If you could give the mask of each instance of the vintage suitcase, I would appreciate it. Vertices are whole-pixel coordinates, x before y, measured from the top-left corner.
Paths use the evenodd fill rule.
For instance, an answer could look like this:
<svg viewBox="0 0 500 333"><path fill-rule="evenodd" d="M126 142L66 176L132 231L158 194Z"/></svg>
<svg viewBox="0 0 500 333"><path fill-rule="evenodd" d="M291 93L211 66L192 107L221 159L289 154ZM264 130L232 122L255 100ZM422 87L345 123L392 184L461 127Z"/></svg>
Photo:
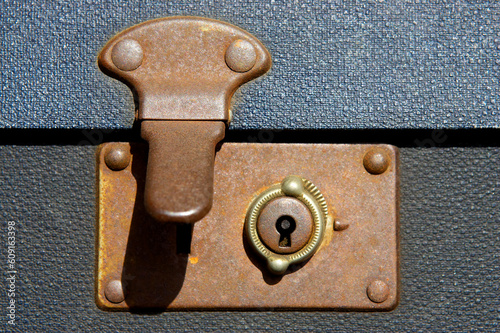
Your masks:
<svg viewBox="0 0 500 333"><path fill-rule="evenodd" d="M209 1L41 1L34 3L7 0L0 4L2 28L0 54L2 60L0 101L1 163L2 284L3 328L8 331L241 331L496 331L500 316L499 277L500 271L499 206L500 196L499 97L500 4L483 1L367 1L363 2ZM377 313L307 310L254 309L250 311L176 311L137 313L106 312L96 307L96 156L98 144L115 141L140 141L139 129L134 126L135 100L127 86L107 76L98 68L97 56L108 40L124 29L147 20L178 15L198 16L229 22L255 35L270 52L274 65L267 74L239 88L232 101L233 118L224 142L391 144L400 148L400 301L394 311Z"/></svg>

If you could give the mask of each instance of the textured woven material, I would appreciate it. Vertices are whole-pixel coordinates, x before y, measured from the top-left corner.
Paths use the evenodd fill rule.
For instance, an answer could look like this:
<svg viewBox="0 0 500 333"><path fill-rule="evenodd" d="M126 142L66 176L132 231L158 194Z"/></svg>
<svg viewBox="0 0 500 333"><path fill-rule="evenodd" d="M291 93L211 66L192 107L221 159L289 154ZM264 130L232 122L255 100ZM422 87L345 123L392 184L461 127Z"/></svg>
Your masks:
<svg viewBox="0 0 500 333"><path fill-rule="evenodd" d="M152 315L102 312L94 303L95 227L96 216L94 147L88 146L11 146L0 148L0 185L0 225L6 237L6 221L15 221L17 230L17 332L143 332L188 331L237 332L243 330L278 332L292 331L395 332L409 331L435 332L492 331L498 329L500 306L498 287L500 276L500 148L445 148L421 149L405 148L401 150L401 269L402 283L401 302L395 311L388 313L285 312L175 312ZM0 308L4 311L0 323L0 332L6 327L5 309L6 305L5 278L1 278ZM0 246L2 270L6 265L5 237ZM297 286L298 294L305 289Z"/></svg>
<svg viewBox="0 0 500 333"><path fill-rule="evenodd" d="M134 105L132 95L124 85L107 77L98 70L96 60L98 52L113 35L130 26L150 19L175 15L195 15L219 19L239 26L257 36L270 51L274 59L273 67L268 75L242 88L243 93L235 96L233 129L264 128L451 128L500 127L499 94L500 5L493 1L443 1L407 0L351 2L347 1L205 1L182 0L174 1L135 0L129 1L110 0L86 1L47 0L34 2L7 0L0 3L0 85L0 127L31 128L128 128L132 126Z"/></svg>

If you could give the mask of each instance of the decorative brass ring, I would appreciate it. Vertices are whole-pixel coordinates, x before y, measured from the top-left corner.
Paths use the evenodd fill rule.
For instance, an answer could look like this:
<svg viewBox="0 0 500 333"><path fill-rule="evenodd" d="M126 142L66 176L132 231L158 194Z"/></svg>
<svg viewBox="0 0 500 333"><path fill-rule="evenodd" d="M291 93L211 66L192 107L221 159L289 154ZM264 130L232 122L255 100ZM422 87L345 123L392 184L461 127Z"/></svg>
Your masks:
<svg viewBox="0 0 500 333"><path fill-rule="evenodd" d="M279 275L284 274L290 265L301 262L309 258L315 253L322 241L326 225L328 210L326 202L323 196L313 183L307 180L297 176L288 176L279 184L275 184L259 195L254 199L249 207L246 217L245 224L245 231L250 243L255 251L267 261L267 266L272 273ZM284 196L288 196L296 198L305 204L311 212L313 219L313 230L312 235L308 243L297 252L289 254L279 254L272 251L265 246L258 235L257 228L257 222L262 209L273 199Z"/></svg>

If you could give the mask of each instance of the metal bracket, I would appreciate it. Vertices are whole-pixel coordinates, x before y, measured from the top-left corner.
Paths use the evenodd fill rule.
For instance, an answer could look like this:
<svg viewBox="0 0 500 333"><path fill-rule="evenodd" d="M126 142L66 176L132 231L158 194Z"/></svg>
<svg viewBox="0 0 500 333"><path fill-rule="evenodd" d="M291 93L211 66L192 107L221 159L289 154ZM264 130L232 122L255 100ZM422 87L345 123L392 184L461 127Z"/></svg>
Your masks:
<svg viewBox="0 0 500 333"><path fill-rule="evenodd" d="M98 241L97 304L104 309L116 310L159 309L290 309L390 310L397 306L399 292L398 217L398 149L388 145L275 144L224 143L216 155L214 165L214 205L210 212L200 221L194 225L162 223L152 218L146 211L143 198L148 156L146 144L108 143L101 146L98 155ZM321 192L328 207L324 236L315 254L304 262L291 265L283 275L277 276L269 272L266 263L252 248L244 231L245 217L253 200L289 175L299 175L311 181Z"/></svg>
<svg viewBox="0 0 500 333"><path fill-rule="evenodd" d="M224 136L225 127L230 120L230 99L239 86L267 72L271 66L271 57L263 45L248 32L223 22L197 17L172 17L148 21L125 30L109 41L99 55L99 65L104 72L127 83L136 94L139 102L138 118L141 122L141 135L149 144L149 159L144 198L146 210L159 221L194 223L207 214L212 205L213 181L213 163L216 145Z"/></svg>

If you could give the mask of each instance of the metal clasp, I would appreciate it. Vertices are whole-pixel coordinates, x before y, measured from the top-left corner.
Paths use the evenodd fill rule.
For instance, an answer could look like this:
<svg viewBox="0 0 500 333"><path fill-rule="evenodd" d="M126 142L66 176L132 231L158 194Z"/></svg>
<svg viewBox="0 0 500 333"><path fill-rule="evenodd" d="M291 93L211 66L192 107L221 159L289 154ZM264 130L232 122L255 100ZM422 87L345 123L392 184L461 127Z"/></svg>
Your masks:
<svg viewBox="0 0 500 333"><path fill-rule="evenodd" d="M267 72L271 66L271 58L267 50L255 37L243 30L223 22L197 17L173 17L149 21L127 29L110 40L99 55L99 64L104 72L126 82L137 96L139 102L138 119L141 123L141 135L149 144L149 156L144 198L147 211L158 221L194 223L204 217L211 209L213 197L213 173L215 149L218 142L223 139L226 125L230 122L230 98L240 85Z"/></svg>

